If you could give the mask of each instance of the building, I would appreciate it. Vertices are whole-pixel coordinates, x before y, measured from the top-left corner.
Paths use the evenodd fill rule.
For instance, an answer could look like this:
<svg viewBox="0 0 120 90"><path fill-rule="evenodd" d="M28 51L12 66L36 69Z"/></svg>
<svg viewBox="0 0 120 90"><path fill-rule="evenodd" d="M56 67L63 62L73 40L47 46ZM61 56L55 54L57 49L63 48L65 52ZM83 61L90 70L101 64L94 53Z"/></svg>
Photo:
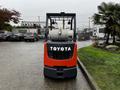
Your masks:
<svg viewBox="0 0 120 90"><path fill-rule="evenodd" d="M93 34L92 31L94 30L91 28L84 28L84 29L80 31L80 29L77 33L78 36L77 37L79 41L84 40L90 40L90 39Z"/></svg>
<svg viewBox="0 0 120 90"><path fill-rule="evenodd" d="M13 32L17 32L24 33L29 32L41 34L44 34L45 30L45 28L44 28L46 23L43 21L40 22L36 21L21 21L21 25L19 27L15 27L13 30Z"/></svg>
<svg viewBox="0 0 120 90"><path fill-rule="evenodd" d="M12 32L19 33L28 33L26 32L38 33L38 29L36 28L26 28L20 27L16 27L14 28L13 28Z"/></svg>
<svg viewBox="0 0 120 90"><path fill-rule="evenodd" d="M22 21L21 24L22 27L39 27L44 28L46 23L43 21L38 22L40 21Z"/></svg>
<svg viewBox="0 0 120 90"><path fill-rule="evenodd" d="M102 26L98 25L94 27L93 30L93 37L104 38L105 36L105 31L104 26Z"/></svg>
<svg viewBox="0 0 120 90"><path fill-rule="evenodd" d="M92 28L85 28L82 30L78 32L78 39L81 40L87 40L93 37L97 37L101 39L105 38L105 32L104 34L105 31L104 26L98 25L97 25Z"/></svg>

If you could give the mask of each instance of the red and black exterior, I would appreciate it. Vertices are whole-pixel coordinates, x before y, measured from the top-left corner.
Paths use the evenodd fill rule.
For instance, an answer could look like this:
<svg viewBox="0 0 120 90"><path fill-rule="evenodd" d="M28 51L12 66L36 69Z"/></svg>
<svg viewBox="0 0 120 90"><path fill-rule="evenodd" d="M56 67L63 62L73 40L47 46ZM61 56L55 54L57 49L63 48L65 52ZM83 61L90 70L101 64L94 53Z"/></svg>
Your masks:
<svg viewBox="0 0 120 90"><path fill-rule="evenodd" d="M48 18L49 20L51 16L53 17L60 16L71 17L74 21L73 25L74 23L74 31L73 36L74 36L72 41L52 41L48 40L47 34L48 34L47 28L46 31L46 39L44 43L44 76L54 78L75 78L77 75L77 70L76 66L77 62L77 52L76 35L76 14L72 13L47 13L46 28L48 27Z"/></svg>

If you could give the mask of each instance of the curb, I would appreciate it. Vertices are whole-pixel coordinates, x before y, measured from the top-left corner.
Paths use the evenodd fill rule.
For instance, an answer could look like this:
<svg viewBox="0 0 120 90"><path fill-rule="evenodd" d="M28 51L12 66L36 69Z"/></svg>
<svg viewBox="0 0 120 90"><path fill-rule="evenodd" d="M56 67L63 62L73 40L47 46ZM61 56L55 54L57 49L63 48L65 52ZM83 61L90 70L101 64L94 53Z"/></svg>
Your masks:
<svg viewBox="0 0 120 90"><path fill-rule="evenodd" d="M82 72L85 78L88 82L88 83L90 86L92 90L101 90L97 85L96 83L88 72L86 68L77 56L77 61L79 69L81 69Z"/></svg>

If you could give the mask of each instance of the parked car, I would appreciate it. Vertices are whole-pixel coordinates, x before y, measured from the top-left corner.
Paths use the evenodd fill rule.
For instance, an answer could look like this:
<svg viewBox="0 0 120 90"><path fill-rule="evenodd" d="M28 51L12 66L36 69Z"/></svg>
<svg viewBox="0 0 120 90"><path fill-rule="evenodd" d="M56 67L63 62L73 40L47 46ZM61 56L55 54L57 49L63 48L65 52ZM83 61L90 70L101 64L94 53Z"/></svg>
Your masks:
<svg viewBox="0 0 120 90"><path fill-rule="evenodd" d="M0 31L0 41L5 41L7 36L8 31Z"/></svg>
<svg viewBox="0 0 120 90"><path fill-rule="evenodd" d="M13 32L10 36L9 40L12 41L18 41L19 40L19 36L14 33Z"/></svg>
<svg viewBox="0 0 120 90"><path fill-rule="evenodd" d="M24 35L20 33L9 33L6 39L10 41L20 41L24 40Z"/></svg>
<svg viewBox="0 0 120 90"><path fill-rule="evenodd" d="M8 41L9 41L12 34L12 32L7 32L9 33L5 33L4 36L5 40Z"/></svg>
<svg viewBox="0 0 120 90"><path fill-rule="evenodd" d="M38 35L39 37L39 39L44 39L45 37L45 35Z"/></svg>
<svg viewBox="0 0 120 90"><path fill-rule="evenodd" d="M23 41L24 39L24 35L25 37L24 33L18 33L16 34L19 38L19 41Z"/></svg>
<svg viewBox="0 0 120 90"><path fill-rule="evenodd" d="M0 41L3 41L4 39L4 32L0 32Z"/></svg>
<svg viewBox="0 0 120 90"><path fill-rule="evenodd" d="M38 35L35 33L34 33L28 32L30 33L26 33L24 37L24 40L27 41L38 41L39 39Z"/></svg>

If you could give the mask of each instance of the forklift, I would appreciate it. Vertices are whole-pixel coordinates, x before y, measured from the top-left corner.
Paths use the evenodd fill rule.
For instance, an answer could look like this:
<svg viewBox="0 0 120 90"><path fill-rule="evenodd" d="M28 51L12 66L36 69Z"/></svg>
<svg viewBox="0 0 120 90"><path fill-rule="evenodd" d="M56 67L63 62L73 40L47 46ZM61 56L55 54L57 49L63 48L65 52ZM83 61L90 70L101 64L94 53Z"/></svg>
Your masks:
<svg viewBox="0 0 120 90"><path fill-rule="evenodd" d="M76 14L74 13L68 13L62 12L60 13L47 13L46 16L46 28L45 33L44 50L44 76L47 77L56 79L63 78L76 78L77 74L77 51L76 34Z"/></svg>

